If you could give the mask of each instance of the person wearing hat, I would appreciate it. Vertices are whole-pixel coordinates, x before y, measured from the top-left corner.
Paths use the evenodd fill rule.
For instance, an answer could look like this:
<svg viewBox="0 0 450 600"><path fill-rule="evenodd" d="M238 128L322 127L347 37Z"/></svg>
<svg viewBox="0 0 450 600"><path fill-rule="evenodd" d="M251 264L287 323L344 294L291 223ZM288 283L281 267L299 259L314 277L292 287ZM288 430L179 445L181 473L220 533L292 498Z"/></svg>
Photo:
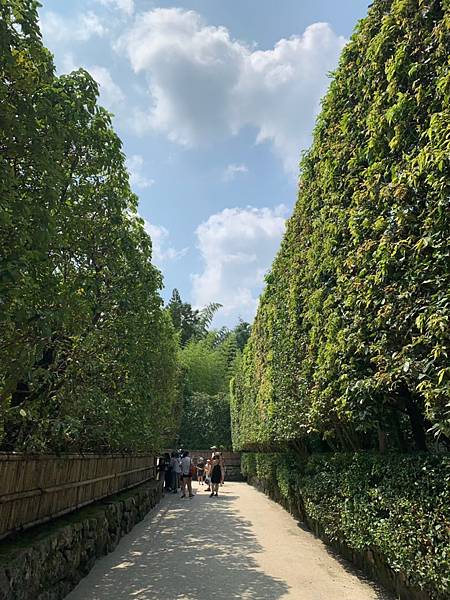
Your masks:
<svg viewBox="0 0 450 600"><path fill-rule="evenodd" d="M217 450L217 446L213 446L210 448L212 452L211 455L211 462L213 461L215 454L216 456Z"/></svg>

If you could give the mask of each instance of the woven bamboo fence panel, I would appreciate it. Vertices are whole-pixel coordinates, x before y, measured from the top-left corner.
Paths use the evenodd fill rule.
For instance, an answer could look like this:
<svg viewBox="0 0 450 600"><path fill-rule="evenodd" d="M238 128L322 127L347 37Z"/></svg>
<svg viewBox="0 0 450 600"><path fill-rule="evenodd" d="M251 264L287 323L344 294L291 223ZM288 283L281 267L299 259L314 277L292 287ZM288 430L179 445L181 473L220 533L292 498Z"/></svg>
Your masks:
<svg viewBox="0 0 450 600"><path fill-rule="evenodd" d="M72 454L58 455L28 455L0 453L0 539L17 530L41 523L123 490L133 487L156 477L155 457L151 455L96 455L92 454L82 455Z"/></svg>

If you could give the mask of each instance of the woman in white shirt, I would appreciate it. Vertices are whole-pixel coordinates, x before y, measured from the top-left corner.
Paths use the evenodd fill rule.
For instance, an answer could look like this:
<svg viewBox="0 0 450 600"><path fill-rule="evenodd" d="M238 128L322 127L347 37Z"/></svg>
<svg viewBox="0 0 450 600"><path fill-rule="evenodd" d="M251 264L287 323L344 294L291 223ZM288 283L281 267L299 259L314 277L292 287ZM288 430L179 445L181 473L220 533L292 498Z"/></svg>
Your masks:
<svg viewBox="0 0 450 600"><path fill-rule="evenodd" d="M186 497L186 487L187 487L189 494L190 499L193 497L192 488L192 466L193 464L188 451L184 451L183 457L181 461L182 477L182 493L181 498Z"/></svg>

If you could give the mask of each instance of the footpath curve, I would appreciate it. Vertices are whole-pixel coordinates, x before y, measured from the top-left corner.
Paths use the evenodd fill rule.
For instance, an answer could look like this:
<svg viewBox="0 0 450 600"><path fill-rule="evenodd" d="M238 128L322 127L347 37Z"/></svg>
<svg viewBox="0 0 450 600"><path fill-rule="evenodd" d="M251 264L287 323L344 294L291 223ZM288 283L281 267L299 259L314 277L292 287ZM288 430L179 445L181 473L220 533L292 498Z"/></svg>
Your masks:
<svg viewBox="0 0 450 600"><path fill-rule="evenodd" d="M67 596L67 600L208 600L229 600L233 599L256 600L294 599L299 600L390 600L391 596L353 570L348 563L333 556L323 543L308 532L303 530L287 512L264 495L246 484L230 482L221 487L218 498L212 498L200 487L195 488L196 496L192 499L183 499L171 494L167 495L159 505L121 541L115 551L98 562L87 577Z"/></svg>

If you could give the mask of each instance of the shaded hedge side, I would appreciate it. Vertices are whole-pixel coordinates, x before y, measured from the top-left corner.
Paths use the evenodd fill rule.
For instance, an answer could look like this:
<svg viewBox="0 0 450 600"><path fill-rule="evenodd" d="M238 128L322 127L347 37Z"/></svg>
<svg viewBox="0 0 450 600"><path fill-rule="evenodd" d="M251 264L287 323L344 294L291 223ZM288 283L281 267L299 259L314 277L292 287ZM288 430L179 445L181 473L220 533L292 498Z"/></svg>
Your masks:
<svg viewBox="0 0 450 600"><path fill-rule="evenodd" d="M298 200L262 296L253 330L232 386L233 443L236 449L276 448L284 443L318 444L337 451L363 448L427 449L434 433L446 447L450 433L450 368L447 361L450 349L450 245L448 239L450 228L450 2L436 0L375 0L344 51L317 122L312 147L302 160Z"/></svg>

